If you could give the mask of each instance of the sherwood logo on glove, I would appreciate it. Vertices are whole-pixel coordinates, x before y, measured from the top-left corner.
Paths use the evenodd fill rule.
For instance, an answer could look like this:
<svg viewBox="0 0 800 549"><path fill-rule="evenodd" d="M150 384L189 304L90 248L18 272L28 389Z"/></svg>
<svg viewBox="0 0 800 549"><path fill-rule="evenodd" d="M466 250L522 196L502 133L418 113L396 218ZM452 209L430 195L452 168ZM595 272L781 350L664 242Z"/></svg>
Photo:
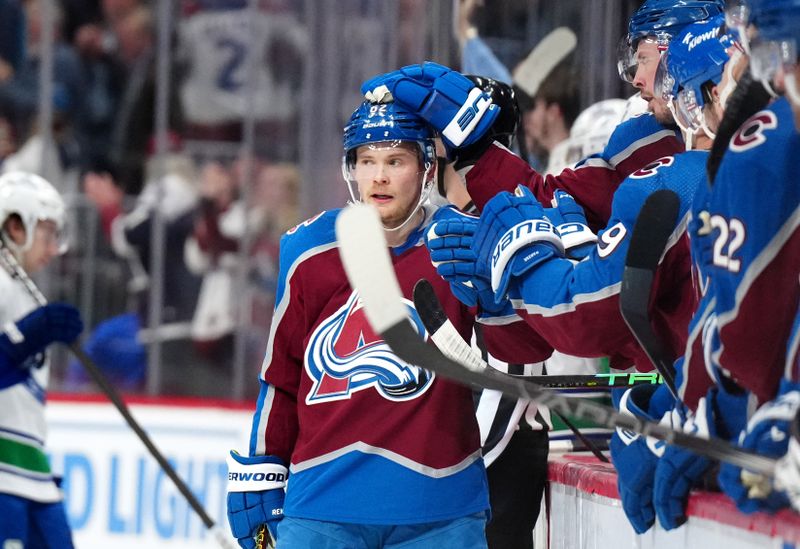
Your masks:
<svg viewBox="0 0 800 549"><path fill-rule="evenodd" d="M228 479L230 481L235 481L246 482L250 481L259 482L265 481L270 482L284 482L287 476L283 473L266 473L258 472L254 473L250 472L246 473L229 472Z"/></svg>
<svg viewBox="0 0 800 549"><path fill-rule="evenodd" d="M285 486L289 470L281 464L262 460L271 459L265 456L257 456L249 457L230 454L227 460L228 472L228 492L245 492L277 489Z"/></svg>

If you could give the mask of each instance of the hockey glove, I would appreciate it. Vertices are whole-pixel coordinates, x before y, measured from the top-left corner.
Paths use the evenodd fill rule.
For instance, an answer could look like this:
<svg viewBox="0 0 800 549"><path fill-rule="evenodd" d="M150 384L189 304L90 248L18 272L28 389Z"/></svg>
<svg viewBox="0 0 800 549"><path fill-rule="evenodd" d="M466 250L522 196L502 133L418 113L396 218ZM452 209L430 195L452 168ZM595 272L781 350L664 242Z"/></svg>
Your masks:
<svg viewBox="0 0 800 549"><path fill-rule="evenodd" d="M660 525L666 530L674 529L686 522L686 506L690 490L700 485L705 474L712 465L712 461L680 447L672 445L668 445L656 468L653 501ZM730 393L719 387L713 387L705 397L701 398L693 415L682 408L679 417L684 432L705 438L715 436L730 439L737 435L746 423L747 392Z"/></svg>
<svg viewBox="0 0 800 549"><path fill-rule="evenodd" d="M469 145L480 139L492 125L501 110L493 104L490 95L484 92L465 76L447 67L430 61L417 65L410 65L395 71L374 77L362 84L361 90L367 99L374 102L386 102L394 100L432 125L441 135L450 157L453 149Z"/></svg>
<svg viewBox="0 0 800 549"><path fill-rule="evenodd" d="M635 531L639 534L646 532L655 522L655 512L652 501L654 478L657 462L664 449L664 442L642 437L635 433L617 428L612 436L610 443L611 457L618 474L618 489L624 512ZM620 412L658 422L663 416L668 417L675 402L665 385L640 385L625 391L619 403Z"/></svg>
<svg viewBox="0 0 800 549"><path fill-rule="evenodd" d="M583 209L570 194L556 189L552 202L553 207L544 210L547 218L554 224L563 244L567 258L580 261L589 255L597 241L596 235L589 229Z"/></svg>
<svg viewBox="0 0 800 549"><path fill-rule="evenodd" d="M500 304L495 303L489 280L488 265L477 263L477 258L471 247L475 230L478 223L478 218L449 207L438 210L436 216L443 219L434 222L428 229L425 235L425 243L430 253L431 259L439 275L449 283L453 294L463 303L469 307L479 305L482 310L491 314L504 310L507 300Z"/></svg>
<svg viewBox="0 0 800 549"><path fill-rule="evenodd" d="M288 472L281 459L273 456L257 456L247 457L231 451L228 460L228 483L227 506L228 519L232 534L243 549L256 549L255 537L261 525L266 525L272 540L276 540L276 525L283 517L284 488Z"/></svg>
<svg viewBox="0 0 800 549"><path fill-rule="evenodd" d="M544 210L534 197L529 189L520 185L513 194L506 192L499 193L488 202L483 210L473 238L472 248L476 255L478 265L489 265L491 286L496 304L505 300L511 277L521 276L537 265L554 256L563 256L564 249L554 225L545 218Z"/></svg>
<svg viewBox="0 0 800 549"><path fill-rule="evenodd" d="M800 513L800 412L797 413L792 421L791 428L791 438L788 445L788 451L777 463L775 480L775 484L778 489L785 491L794 510Z"/></svg>
<svg viewBox="0 0 800 549"><path fill-rule="evenodd" d="M740 434L739 443L743 448L752 450L759 454L771 457L780 458L787 453L790 436L790 425L800 407L800 384L783 379L777 398L761 406L748 421L746 429ZM739 510L747 514L759 511L774 512L789 505L788 495L776 488L772 480L730 464L722 464L718 480L723 491L734 500Z"/></svg>
<svg viewBox="0 0 800 549"><path fill-rule="evenodd" d="M37 360L33 360L37 354L42 352L53 342L71 343L77 339L83 329L83 323L78 310L71 305L60 303L49 303L34 310L16 322L10 322L3 326L4 330L0 337L0 352L9 364L25 370L34 365L41 363Z"/></svg>

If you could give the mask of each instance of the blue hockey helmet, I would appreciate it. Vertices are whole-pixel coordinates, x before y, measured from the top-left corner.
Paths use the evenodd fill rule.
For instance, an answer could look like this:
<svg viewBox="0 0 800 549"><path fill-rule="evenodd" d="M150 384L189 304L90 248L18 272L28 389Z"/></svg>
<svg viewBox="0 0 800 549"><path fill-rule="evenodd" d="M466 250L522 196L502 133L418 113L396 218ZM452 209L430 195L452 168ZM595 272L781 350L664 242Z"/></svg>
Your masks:
<svg viewBox="0 0 800 549"><path fill-rule="evenodd" d="M668 51L658 72L662 74L665 65L671 78L665 78L665 83L662 87L662 94L666 92L670 82L672 83L672 99L671 106L676 122L686 132L695 133L702 128L710 137L714 137L713 132L706 126L702 108L711 100L710 91L707 84L718 85L722 79L726 64L730 58L727 48L732 44L730 36L726 34L724 16L717 16L710 20L689 25L671 41Z"/></svg>
<svg viewBox="0 0 800 549"><path fill-rule="evenodd" d="M639 41L645 38L650 38L654 40L662 52L666 50L672 37L676 35L687 25L697 22L704 21L724 13L725 7L724 0L645 0L641 7L634 13L629 22L627 35L623 37L619 44L617 53L619 73L622 79L628 82L632 82L636 71L636 49Z"/></svg>
<svg viewBox="0 0 800 549"><path fill-rule="evenodd" d="M355 153L358 147L372 143L389 142L413 142L419 146L420 158L423 164L435 163L434 131L422 118L408 111L395 102L379 103L364 101L352 114L348 123L345 127L343 140L345 159L346 163L352 163L355 159Z"/></svg>
<svg viewBox="0 0 800 549"><path fill-rule="evenodd" d="M758 36L751 46L751 69L753 76L766 84L780 72L785 76L784 83L786 95L796 104L800 105L800 88L793 74L793 69L798 63L798 52L800 52L800 0L750 0L750 23L757 27Z"/></svg>
<svg viewBox="0 0 800 549"><path fill-rule="evenodd" d="M358 147L373 144L382 147L395 147L403 143L412 143L416 145L421 167L422 176L420 182L422 191L418 205L406 221L408 221L427 198L434 183L434 176L436 165L436 156L434 139L435 133L432 127L420 117L407 110L395 102L377 103L365 100L353 113L344 130L344 152L342 164L342 172L353 202L359 200L357 193L357 184L353 173Z"/></svg>
<svg viewBox="0 0 800 549"><path fill-rule="evenodd" d="M750 10L750 23L757 27L759 39L774 41L791 39L800 44L800 0L749 0Z"/></svg>

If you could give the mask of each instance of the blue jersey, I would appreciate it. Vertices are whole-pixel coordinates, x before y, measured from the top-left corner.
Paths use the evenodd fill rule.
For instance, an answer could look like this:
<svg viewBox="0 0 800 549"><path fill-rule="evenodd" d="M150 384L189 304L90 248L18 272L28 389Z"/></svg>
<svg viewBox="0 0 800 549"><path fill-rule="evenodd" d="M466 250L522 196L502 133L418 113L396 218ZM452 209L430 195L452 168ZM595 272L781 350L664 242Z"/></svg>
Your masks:
<svg viewBox="0 0 800 549"><path fill-rule="evenodd" d="M690 245L693 283L700 301L695 313L690 322L686 347L682 359L676 363L677 372L676 379L677 388L682 401L686 402L686 394L702 394L712 385L718 374L712 371L712 363L710 353L715 343L716 320L715 307L716 303L713 293L710 289L709 261L713 240L709 238L711 230L708 209L711 196L711 189L705 177L697 186L692 203L687 229ZM688 385L697 385L690 389Z"/></svg>
<svg viewBox="0 0 800 549"><path fill-rule="evenodd" d="M511 282L510 291L513 306L524 319L557 350L579 356L610 356L612 368L626 368L635 364L640 370L652 370L652 365L624 322L619 310L619 296L624 267L633 228L643 204L650 194L663 188L676 192L680 199L679 218L658 267L651 296L651 317L654 330L662 336L675 357L683 354L688 325L697 303L697 295L692 283L689 250L686 228L691 201L699 184L705 180L705 165L708 154L703 151L690 151L679 155L665 157L634 173L621 184L614 195L611 217L607 227L598 234L598 244L587 258L577 264L567 259L555 257Z"/></svg>
<svg viewBox="0 0 800 549"><path fill-rule="evenodd" d="M745 122L732 139L717 175L708 210L712 227L708 272L712 291L716 300L715 311L718 326L719 348L715 354L716 363L745 388L754 392L761 403L775 396L784 369L786 349L800 297L800 287L797 280L800 269L800 166L800 136L795 128L792 110L786 99L779 99L768 108L758 113Z"/></svg>
<svg viewBox="0 0 800 549"><path fill-rule="evenodd" d="M285 516L337 522L372 524L405 524L448 520L488 509L486 480L471 390L403 361L395 356L367 321L358 294L349 285L338 251L334 227L339 210L325 212L293 229L281 240L280 267L275 313L261 374L261 388L251 434L250 455L276 455L288 463L290 472L284 509ZM392 248L393 263L412 318L421 337L427 336L411 300L414 284L421 278L429 279L449 318L465 339L471 337L475 311L462 305L451 293L448 284L437 275L422 239L424 224L401 246ZM508 351L534 361L544 357L531 355L526 341L513 334L502 343Z"/></svg>

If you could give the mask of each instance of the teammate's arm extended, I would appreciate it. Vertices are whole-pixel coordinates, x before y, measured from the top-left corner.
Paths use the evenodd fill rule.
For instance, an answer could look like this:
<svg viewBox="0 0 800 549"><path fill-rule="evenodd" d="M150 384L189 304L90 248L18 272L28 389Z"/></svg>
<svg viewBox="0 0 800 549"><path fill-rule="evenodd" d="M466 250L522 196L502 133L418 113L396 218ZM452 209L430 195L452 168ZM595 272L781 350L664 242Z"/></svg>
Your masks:
<svg viewBox="0 0 800 549"><path fill-rule="evenodd" d="M523 184L532 190L537 199L544 204L549 204L556 189L561 189L571 194L584 209L590 227L596 231L606 225L610 217L613 194L622 181L635 171L662 157L681 151L684 147L673 130L663 127L650 115L643 115L629 120L619 125L612 135L603 153L585 159L574 169L566 169L557 175L543 175L535 171L528 163L497 143L492 144L472 165L463 167L460 171L466 179L468 190L478 208L482 209L489 200L500 191L513 192L517 184Z"/></svg>

